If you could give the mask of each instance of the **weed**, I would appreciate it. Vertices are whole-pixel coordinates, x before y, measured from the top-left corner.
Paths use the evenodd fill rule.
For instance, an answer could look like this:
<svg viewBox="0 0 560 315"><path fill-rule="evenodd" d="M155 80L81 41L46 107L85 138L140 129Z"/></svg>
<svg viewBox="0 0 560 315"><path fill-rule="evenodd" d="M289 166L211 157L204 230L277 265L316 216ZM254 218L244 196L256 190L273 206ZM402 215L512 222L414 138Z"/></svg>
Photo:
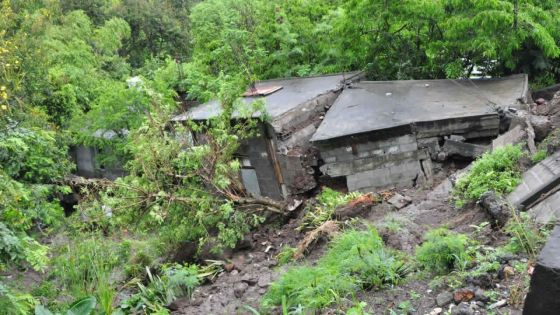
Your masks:
<svg viewBox="0 0 560 315"><path fill-rule="evenodd" d="M464 269L467 263L470 259L466 251L468 240L467 235L458 234L443 228L439 228L428 232L425 237L425 242L417 249L416 254L417 260L428 270L440 273L449 271L455 268Z"/></svg>
<svg viewBox="0 0 560 315"><path fill-rule="evenodd" d="M315 206L311 205L306 208L306 211L301 224L298 230L313 229L318 227L325 222L332 219L334 216L335 211L338 206L346 204L350 201L360 196L360 193L354 192L347 194L343 194L327 187L324 187L321 193L317 197L317 202Z"/></svg>
<svg viewBox="0 0 560 315"><path fill-rule="evenodd" d="M514 146L508 145L489 152L485 153L473 163L472 169L464 176L457 181L453 194L458 198L455 204L459 207L467 202L478 200L483 193L487 191L492 190L499 194L511 192L519 183L521 178L518 162L522 155L522 150L520 145Z"/></svg>
<svg viewBox="0 0 560 315"><path fill-rule="evenodd" d="M535 163L537 163L545 159L546 159L547 155L547 151L545 150L538 150L531 158L531 160Z"/></svg>
<svg viewBox="0 0 560 315"><path fill-rule="evenodd" d="M546 226L539 228L527 212L523 212L518 214L514 211L512 211L512 217L508 222L505 228L506 232L512 236L506 247L508 250L514 253L524 252L526 254L532 259L536 258L539 250L546 240L547 235L550 229Z"/></svg>
<svg viewBox="0 0 560 315"><path fill-rule="evenodd" d="M288 307L301 305L310 310L318 310L339 300L360 289L369 289L380 288L386 285L397 284L407 275L408 269L403 259L393 252L386 249L380 237L374 229L366 231L360 231L352 230L344 233L333 240L329 249L314 267L306 266L300 266L291 268L275 283L271 287L263 299L263 307L267 308L281 303L284 295L287 299Z"/></svg>
<svg viewBox="0 0 560 315"><path fill-rule="evenodd" d="M354 302L353 306L352 306L347 310L345 314L348 315L368 315L370 314L366 312L365 308L367 305L367 303L362 301L358 302Z"/></svg>
<svg viewBox="0 0 560 315"><path fill-rule="evenodd" d="M179 297L187 296L190 297L195 287L199 285L200 281L199 272L199 268L195 265L184 265L175 264L171 265L164 265L162 269L163 271L161 276L153 275L148 267L146 270L150 284L146 286L141 283L138 283L139 292L128 299L121 304L121 309L127 311L134 312L142 310L148 310L152 313L161 313L165 314L165 306L169 304Z"/></svg>
<svg viewBox="0 0 560 315"><path fill-rule="evenodd" d="M276 258L279 264L282 265L286 264L290 262L294 259L294 254L296 253L297 249L297 248L292 247L285 245L287 246L282 247L281 251L277 254Z"/></svg>

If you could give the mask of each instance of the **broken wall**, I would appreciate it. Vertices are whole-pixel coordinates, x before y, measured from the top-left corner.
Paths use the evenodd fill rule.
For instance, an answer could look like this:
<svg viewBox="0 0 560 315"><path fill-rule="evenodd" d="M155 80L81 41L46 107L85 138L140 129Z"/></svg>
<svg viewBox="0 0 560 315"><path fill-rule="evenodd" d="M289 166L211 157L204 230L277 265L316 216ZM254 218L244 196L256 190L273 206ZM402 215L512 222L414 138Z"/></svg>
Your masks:
<svg viewBox="0 0 560 315"><path fill-rule="evenodd" d="M394 186L401 187L411 187L432 180L432 159L438 159L439 152L445 152L449 155L457 155L471 158L479 155L487 149L485 147L464 143L454 140L445 140L445 136L456 135L466 139L494 137L499 134L499 118L496 113L480 116L453 118L436 121L420 122L389 129L373 131L362 135L354 135L322 141L315 144L320 149L320 155L324 163L320 168L323 174L333 177L345 177L349 191L367 191ZM447 143L442 148L439 144L443 142Z"/></svg>

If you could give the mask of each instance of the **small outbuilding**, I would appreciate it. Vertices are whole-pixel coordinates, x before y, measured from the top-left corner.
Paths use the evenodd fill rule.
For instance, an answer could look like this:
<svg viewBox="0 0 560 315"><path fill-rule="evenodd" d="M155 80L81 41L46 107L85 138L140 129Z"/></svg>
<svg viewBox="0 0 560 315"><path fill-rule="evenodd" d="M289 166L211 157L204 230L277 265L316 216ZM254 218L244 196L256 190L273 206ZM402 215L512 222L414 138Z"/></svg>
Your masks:
<svg viewBox="0 0 560 315"><path fill-rule="evenodd" d="M423 181L431 181L432 171L431 157L440 150L446 139L453 138L467 141L495 137L499 134L500 126L499 108L518 107L527 102L528 92L528 81L526 75L522 74L501 78L488 79L442 80L374 81L364 81L354 84L342 92L327 113L321 124L310 140L319 151L324 164L319 168L323 174L333 178L345 178L348 191L367 191L394 186L414 186Z"/></svg>
<svg viewBox="0 0 560 315"><path fill-rule="evenodd" d="M243 100L248 103L263 99L267 117L271 118L260 126L260 136L244 141L237 154L242 166L241 179L247 191L253 195L268 197L279 200L308 191L316 187L315 173L317 169L318 154L309 141L319 126L326 112L332 105L345 86L360 78L361 73L355 72L320 76L263 81L257 83L243 95ZM193 108L171 119L178 122L189 120L196 121L204 121L220 115L222 105L217 101L211 101Z"/></svg>

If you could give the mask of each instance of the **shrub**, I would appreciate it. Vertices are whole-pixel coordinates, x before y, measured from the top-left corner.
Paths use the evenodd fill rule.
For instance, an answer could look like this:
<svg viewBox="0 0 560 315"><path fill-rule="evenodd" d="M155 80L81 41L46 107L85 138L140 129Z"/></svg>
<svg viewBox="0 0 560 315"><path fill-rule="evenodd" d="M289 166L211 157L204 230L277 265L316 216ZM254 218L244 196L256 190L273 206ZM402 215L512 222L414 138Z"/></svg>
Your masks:
<svg viewBox="0 0 560 315"><path fill-rule="evenodd" d="M474 162L470 172L458 180L454 189L454 193L459 199L456 205L460 206L466 202L478 200L483 193L487 191L492 190L499 194L511 192L519 183L521 178L518 162L523 154L520 145L514 146L508 145L484 154Z"/></svg>
<svg viewBox="0 0 560 315"><path fill-rule="evenodd" d="M333 218L335 210L338 206L346 204L350 201L362 195L357 192L347 193L349 194L343 194L327 187L324 187L321 193L316 198L317 202L315 205L311 205L306 208L306 211L301 224L298 230L316 228L325 222Z"/></svg>
<svg viewBox="0 0 560 315"><path fill-rule="evenodd" d="M381 288L386 285L398 284L407 275L407 268L404 260L394 252L385 249L383 242L375 230L371 229L367 231L359 231L353 230L346 232L334 239L330 247L323 257L318 261L316 266L298 266L290 269L275 283L271 287L265 296L263 302L265 308L283 303L281 298L285 297L288 307L302 306L308 309L320 309L361 289Z"/></svg>
<svg viewBox="0 0 560 315"><path fill-rule="evenodd" d="M444 228L440 228L429 231L426 235L424 243L416 249L416 257L419 263L428 270L440 273L448 271L457 268L464 268L465 262L470 259L466 251L468 242L468 239L466 235L455 233Z"/></svg>

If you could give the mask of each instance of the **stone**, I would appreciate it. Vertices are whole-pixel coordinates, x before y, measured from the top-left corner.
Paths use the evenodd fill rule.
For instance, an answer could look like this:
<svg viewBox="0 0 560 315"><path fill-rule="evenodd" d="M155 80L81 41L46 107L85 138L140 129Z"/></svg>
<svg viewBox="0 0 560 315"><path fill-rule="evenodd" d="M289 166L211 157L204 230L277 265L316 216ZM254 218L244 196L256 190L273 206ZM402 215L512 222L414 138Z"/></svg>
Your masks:
<svg viewBox="0 0 560 315"><path fill-rule="evenodd" d="M492 149L494 150L500 147L504 146L508 144L512 144L513 145L521 142L526 136L526 132L522 126L522 125L518 124L505 133L493 140L492 145Z"/></svg>
<svg viewBox="0 0 560 315"><path fill-rule="evenodd" d="M474 293L475 294L475 298L473 298L477 301L482 302L483 305L485 305L483 304L489 301L489 300L488 296L485 293L481 288L477 288Z"/></svg>
<svg viewBox="0 0 560 315"><path fill-rule="evenodd" d="M234 271L235 265L232 263L227 263L225 264L224 265L224 270L228 272L232 272L233 269Z"/></svg>
<svg viewBox="0 0 560 315"><path fill-rule="evenodd" d="M507 304L507 300L505 298L494 303L489 306L488 307L489 311L490 310L502 307L506 305ZM537 314L541 315L548 314L557 314L556 309L555 310L553 313L527 313L530 314ZM525 312L524 313L525 315Z"/></svg>
<svg viewBox="0 0 560 315"><path fill-rule="evenodd" d="M492 218L491 223L492 227L496 228L500 228L505 226L511 215L511 211L507 202L504 198L498 195L493 191L487 191L480 196L479 203L482 208L486 210L487 214Z"/></svg>
<svg viewBox="0 0 560 315"><path fill-rule="evenodd" d="M535 132L535 141L539 141L543 140L547 136L551 129L551 123L549 117L546 116L530 115L529 120L531 123Z"/></svg>
<svg viewBox="0 0 560 315"><path fill-rule="evenodd" d="M452 302L453 300L453 294L449 292L445 291L440 293L436 296L436 305L442 307L440 306L444 306Z"/></svg>
<svg viewBox="0 0 560 315"><path fill-rule="evenodd" d="M451 315L473 315L476 313L475 312L469 303L465 302L461 302L461 303L451 309Z"/></svg>
<svg viewBox="0 0 560 315"><path fill-rule="evenodd" d="M265 288L269 286L271 281L270 275L266 274L263 274L258 280L258 281L257 285L261 288Z"/></svg>
<svg viewBox="0 0 560 315"><path fill-rule="evenodd" d="M241 298L249 286L247 283L243 282L238 282L240 283L235 284L234 289L234 294L236 298Z"/></svg>
<svg viewBox="0 0 560 315"><path fill-rule="evenodd" d="M241 281L247 283L247 284L252 286L256 284L257 284L258 280L252 275L248 274L246 274L242 276Z"/></svg>
<svg viewBox="0 0 560 315"><path fill-rule="evenodd" d="M458 304L462 302L468 302L474 299L475 295L475 294L472 290L465 288L457 290L453 294L453 299L456 304Z"/></svg>
<svg viewBox="0 0 560 315"><path fill-rule="evenodd" d="M437 315L442 313L443 311L443 309L439 307L438 308L434 308L429 314L430 315Z"/></svg>
<svg viewBox="0 0 560 315"><path fill-rule="evenodd" d="M401 209L403 208L412 202L411 198L406 196L400 195L402 194L395 193L387 202L392 205L396 207L397 209Z"/></svg>

